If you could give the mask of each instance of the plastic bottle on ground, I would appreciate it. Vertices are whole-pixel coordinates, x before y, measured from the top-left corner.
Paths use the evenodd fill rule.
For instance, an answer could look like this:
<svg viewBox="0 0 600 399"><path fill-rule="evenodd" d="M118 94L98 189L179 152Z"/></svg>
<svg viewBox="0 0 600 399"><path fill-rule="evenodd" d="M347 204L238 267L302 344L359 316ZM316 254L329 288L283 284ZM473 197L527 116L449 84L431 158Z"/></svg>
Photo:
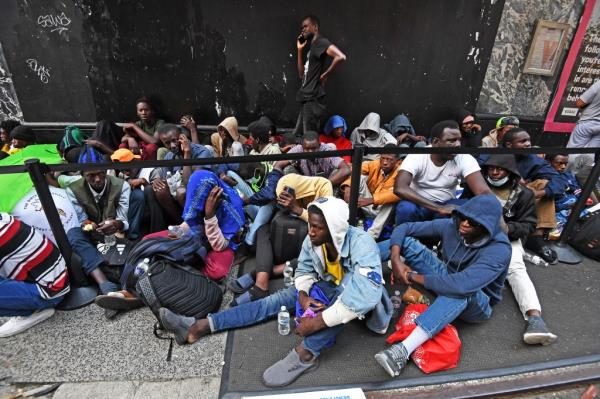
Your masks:
<svg viewBox="0 0 600 399"><path fill-rule="evenodd" d="M178 225L171 225L169 226L168 227L168 236L171 238L179 238L183 236L184 234L183 229Z"/></svg>
<svg viewBox="0 0 600 399"><path fill-rule="evenodd" d="M534 265L545 267L546 267L550 266L548 265L550 264L540 257L539 256L530 254L526 252L524 252L523 257L524 260Z"/></svg>
<svg viewBox="0 0 600 399"><path fill-rule="evenodd" d="M281 310L278 314L278 331L280 335L288 335L290 332L290 315L286 307L285 306L281 306Z"/></svg>
<svg viewBox="0 0 600 399"><path fill-rule="evenodd" d="M394 295L390 297L390 299L394 308L395 311L399 310L401 306L402 302L401 298L401 294L399 290L394 291Z"/></svg>

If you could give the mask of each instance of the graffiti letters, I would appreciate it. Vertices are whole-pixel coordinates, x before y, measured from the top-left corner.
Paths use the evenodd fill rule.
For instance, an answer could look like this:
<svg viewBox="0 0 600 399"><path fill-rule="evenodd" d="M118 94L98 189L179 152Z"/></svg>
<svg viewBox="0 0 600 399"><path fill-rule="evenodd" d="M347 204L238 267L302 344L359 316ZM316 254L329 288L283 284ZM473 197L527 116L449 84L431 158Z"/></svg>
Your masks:
<svg viewBox="0 0 600 399"><path fill-rule="evenodd" d="M44 28L49 28L51 33L52 32L58 31L59 34L64 31L68 31L68 27L71 23L71 19L66 16L64 12L59 15L40 15L37 20L38 25Z"/></svg>
<svg viewBox="0 0 600 399"><path fill-rule="evenodd" d="M49 82L50 74L50 70L46 66L40 65L36 59L28 59L27 58L26 63L30 69L31 70L37 74L40 79L42 83L46 84Z"/></svg>

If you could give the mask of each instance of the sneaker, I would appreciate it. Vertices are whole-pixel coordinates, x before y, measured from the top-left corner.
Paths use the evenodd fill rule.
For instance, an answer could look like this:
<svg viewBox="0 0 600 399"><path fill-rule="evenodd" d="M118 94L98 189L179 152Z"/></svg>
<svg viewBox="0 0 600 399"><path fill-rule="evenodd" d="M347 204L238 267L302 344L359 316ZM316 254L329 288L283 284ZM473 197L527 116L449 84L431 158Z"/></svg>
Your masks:
<svg viewBox="0 0 600 399"><path fill-rule="evenodd" d="M375 355L375 359L385 370L391 377L395 377L399 375L402 371L408 362L409 356L406 349L402 343L398 343L393 345L387 349L380 352Z"/></svg>
<svg viewBox="0 0 600 399"><path fill-rule="evenodd" d="M0 326L0 338L3 338L12 336L22 332L36 325L53 316L55 312L55 308L50 308L34 312L34 313L29 316L19 316L10 318L7 322Z"/></svg>
<svg viewBox="0 0 600 399"><path fill-rule="evenodd" d="M305 363L301 361L299 356L294 347L286 357L269 367L263 374L263 382L268 387L282 387L290 384L293 382L304 373L317 368L318 366L318 358L314 358L311 362Z"/></svg>
<svg viewBox="0 0 600 399"><path fill-rule="evenodd" d="M184 345L188 343L187 336L188 338L188 332L190 328L196 321L193 317L188 317L177 314L165 308L159 308L159 318L161 323L166 330L174 334L175 340L178 345Z"/></svg>
<svg viewBox="0 0 600 399"><path fill-rule="evenodd" d="M532 345L540 344L545 346L551 344L557 340L557 336L549 331L542 318L538 316L529 316L527 328L523 336L523 339L525 343Z"/></svg>

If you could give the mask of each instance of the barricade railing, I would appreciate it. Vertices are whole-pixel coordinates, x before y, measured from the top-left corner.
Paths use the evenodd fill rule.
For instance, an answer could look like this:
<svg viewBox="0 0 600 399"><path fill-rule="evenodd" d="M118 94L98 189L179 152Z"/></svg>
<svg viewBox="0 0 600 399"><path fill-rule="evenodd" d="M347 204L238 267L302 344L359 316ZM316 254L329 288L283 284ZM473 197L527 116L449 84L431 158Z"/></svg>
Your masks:
<svg viewBox="0 0 600 399"><path fill-rule="evenodd" d="M352 150L309 152L291 154L253 155L235 157L167 160L159 161L135 161L124 163L109 162L94 164L45 164L36 159L27 160L24 165L6 166L0 167L0 174L28 172L39 198L60 251L67 262L72 258L72 251L45 178L48 172L64 172L117 169L124 170L153 167L194 166L214 165L229 163L242 163L287 160L294 160L352 156L351 188L349 206L350 215L349 224L356 225L357 220L360 174L361 165L365 155L389 153L404 154L550 154L594 154L596 160L600 159L600 148L564 148L560 147L516 149L498 148L461 148L423 147L417 148L389 147L371 148L358 144ZM563 256L572 259L581 258L567 246L567 242L576 225L579 213L584 209L586 200L592 192L596 183L600 177L600 162L596 162L582 188L582 192L571 213L555 249L564 252ZM76 284L85 284L85 277L80 270L70 270Z"/></svg>

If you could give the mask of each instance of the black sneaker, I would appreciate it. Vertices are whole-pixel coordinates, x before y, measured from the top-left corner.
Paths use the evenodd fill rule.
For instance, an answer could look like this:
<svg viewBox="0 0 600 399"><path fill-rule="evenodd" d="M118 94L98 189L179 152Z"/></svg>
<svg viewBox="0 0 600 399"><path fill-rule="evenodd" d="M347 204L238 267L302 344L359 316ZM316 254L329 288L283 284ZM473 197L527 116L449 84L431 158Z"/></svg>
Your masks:
<svg viewBox="0 0 600 399"><path fill-rule="evenodd" d="M525 343L532 345L540 344L545 346L551 344L557 340L557 336L549 331L542 318L538 316L529 316L527 328L523 336L523 339Z"/></svg>
<svg viewBox="0 0 600 399"><path fill-rule="evenodd" d="M395 377L399 375L402 371L408 362L409 356L406 349L402 343L398 343L393 345L389 348L380 352L375 355L375 359L386 371L391 377Z"/></svg>

